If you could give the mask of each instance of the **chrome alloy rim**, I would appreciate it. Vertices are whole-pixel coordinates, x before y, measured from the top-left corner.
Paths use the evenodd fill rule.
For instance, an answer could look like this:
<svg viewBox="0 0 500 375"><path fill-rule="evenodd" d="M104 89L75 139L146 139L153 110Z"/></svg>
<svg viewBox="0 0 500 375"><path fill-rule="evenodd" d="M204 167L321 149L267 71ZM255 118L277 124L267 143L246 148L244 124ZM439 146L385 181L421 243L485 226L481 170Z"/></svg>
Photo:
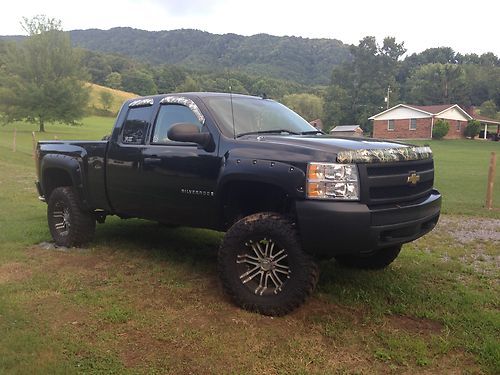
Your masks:
<svg viewBox="0 0 500 375"><path fill-rule="evenodd" d="M257 295L261 295L277 294L281 292L287 281L290 277L291 272L287 258L288 256L287 251L283 248L280 249L276 242L271 239L264 238L256 242L251 240L245 243L248 251L243 254L237 255L236 263L240 265L239 270L241 273L239 277L243 284Z"/></svg>
<svg viewBox="0 0 500 375"><path fill-rule="evenodd" d="M67 235L69 230L71 226L70 217L70 213L68 208L63 206L61 203L57 203L54 211L52 215L54 222L54 228L58 231L60 235Z"/></svg>

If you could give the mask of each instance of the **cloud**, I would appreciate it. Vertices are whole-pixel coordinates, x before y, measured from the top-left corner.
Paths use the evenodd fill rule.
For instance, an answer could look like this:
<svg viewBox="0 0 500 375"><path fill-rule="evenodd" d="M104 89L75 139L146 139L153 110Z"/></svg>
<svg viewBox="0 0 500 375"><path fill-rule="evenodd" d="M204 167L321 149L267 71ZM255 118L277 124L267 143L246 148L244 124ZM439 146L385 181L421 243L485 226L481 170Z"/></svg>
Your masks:
<svg viewBox="0 0 500 375"><path fill-rule="evenodd" d="M161 8L167 11L169 15L174 16L201 16L206 15L211 13L219 7L225 0L148 0L153 6Z"/></svg>

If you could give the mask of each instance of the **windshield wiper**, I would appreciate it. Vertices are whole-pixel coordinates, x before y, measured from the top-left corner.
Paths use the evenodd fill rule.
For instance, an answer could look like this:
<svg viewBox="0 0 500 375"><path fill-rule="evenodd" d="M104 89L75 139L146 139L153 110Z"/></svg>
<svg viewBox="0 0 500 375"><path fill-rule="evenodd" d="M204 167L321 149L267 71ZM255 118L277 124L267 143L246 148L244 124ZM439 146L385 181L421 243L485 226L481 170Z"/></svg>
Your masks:
<svg viewBox="0 0 500 375"><path fill-rule="evenodd" d="M257 134L275 134L286 133L290 135L299 135L303 133L299 133L295 132L285 129L275 129L271 130L265 130L249 132L241 133L237 135L237 138L241 137L241 136Z"/></svg>
<svg viewBox="0 0 500 375"><path fill-rule="evenodd" d="M301 135L318 134L326 134L322 131L318 130L315 130L311 131L305 131L300 133Z"/></svg>

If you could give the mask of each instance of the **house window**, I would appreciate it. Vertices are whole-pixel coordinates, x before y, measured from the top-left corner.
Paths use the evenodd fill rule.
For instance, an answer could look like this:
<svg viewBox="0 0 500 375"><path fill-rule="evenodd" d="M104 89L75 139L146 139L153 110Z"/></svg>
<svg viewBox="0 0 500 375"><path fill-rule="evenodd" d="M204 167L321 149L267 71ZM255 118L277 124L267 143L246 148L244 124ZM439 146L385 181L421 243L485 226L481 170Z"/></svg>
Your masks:
<svg viewBox="0 0 500 375"><path fill-rule="evenodd" d="M387 126L387 130L390 131L394 131L395 129L395 121L393 120L388 120Z"/></svg>
<svg viewBox="0 0 500 375"><path fill-rule="evenodd" d="M410 119L409 128L409 130L416 130L417 128L417 120L415 119Z"/></svg>
<svg viewBox="0 0 500 375"><path fill-rule="evenodd" d="M459 132L461 131L461 121L457 121L456 126L456 131Z"/></svg>

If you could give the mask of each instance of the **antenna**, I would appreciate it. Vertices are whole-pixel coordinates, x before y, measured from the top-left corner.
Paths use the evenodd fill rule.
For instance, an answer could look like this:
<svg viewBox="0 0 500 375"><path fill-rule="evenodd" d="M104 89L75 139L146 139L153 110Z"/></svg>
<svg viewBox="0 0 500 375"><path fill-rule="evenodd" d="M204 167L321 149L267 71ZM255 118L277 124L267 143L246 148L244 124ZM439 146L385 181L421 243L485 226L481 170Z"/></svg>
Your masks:
<svg viewBox="0 0 500 375"><path fill-rule="evenodd" d="M236 139L236 131L235 126L234 111L232 93L232 87L230 81L230 72L228 68L228 80L230 97L231 111L232 118L233 132L233 138Z"/></svg>

